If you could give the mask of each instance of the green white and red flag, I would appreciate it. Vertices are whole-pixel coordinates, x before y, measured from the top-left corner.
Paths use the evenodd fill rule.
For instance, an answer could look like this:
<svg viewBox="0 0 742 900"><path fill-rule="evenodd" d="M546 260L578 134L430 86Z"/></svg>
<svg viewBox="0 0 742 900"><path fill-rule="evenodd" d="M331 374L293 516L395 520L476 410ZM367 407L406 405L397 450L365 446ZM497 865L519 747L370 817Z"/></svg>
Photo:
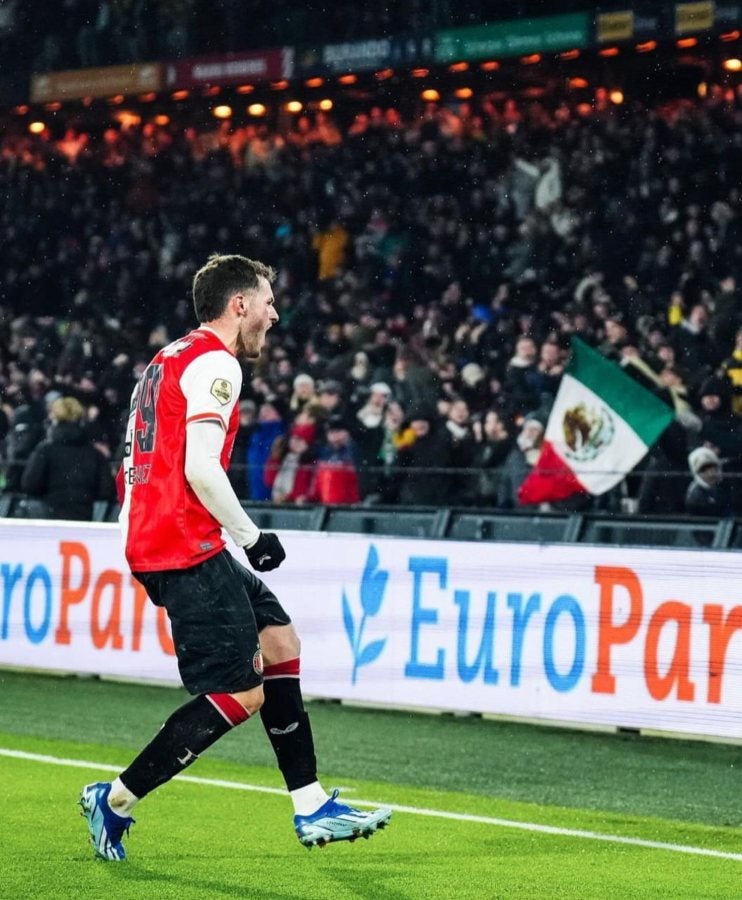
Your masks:
<svg viewBox="0 0 742 900"><path fill-rule="evenodd" d="M518 491L519 503L530 504L564 499L576 493L603 494L619 483L641 460L674 418L673 409L580 339L573 337L571 359L565 371L548 421L540 456Z"/></svg>

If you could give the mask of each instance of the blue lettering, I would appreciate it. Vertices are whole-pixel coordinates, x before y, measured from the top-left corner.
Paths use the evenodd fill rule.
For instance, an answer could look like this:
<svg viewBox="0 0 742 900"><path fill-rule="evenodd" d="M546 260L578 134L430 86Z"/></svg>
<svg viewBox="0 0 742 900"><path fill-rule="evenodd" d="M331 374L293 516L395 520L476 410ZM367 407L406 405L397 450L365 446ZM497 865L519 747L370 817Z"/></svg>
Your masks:
<svg viewBox="0 0 742 900"><path fill-rule="evenodd" d="M51 619L52 603L52 591L51 578L47 569L40 565L36 565L29 574L24 593L24 625L27 637L33 643L37 644L43 641L49 629ZM44 615L42 623L36 629L31 623L31 609L33 588L36 581L41 581L44 588Z"/></svg>
<svg viewBox="0 0 742 900"><path fill-rule="evenodd" d="M496 614L496 593L488 592L485 619L479 649L473 663L469 666L466 661L466 645L469 620L470 591L456 590L454 594L454 602L460 607L458 631L457 662L458 673L461 680L466 683L473 681L482 667L484 667L483 681L487 684L497 684L499 675L493 664L494 641Z"/></svg>
<svg viewBox="0 0 742 900"><path fill-rule="evenodd" d="M562 595L554 601L547 614L543 640L544 664L547 678L552 687L557 691L564 692L572 690L581 676L584 667L585 657L586 632L584 615L577 601L571 595ZM556 670L553 653L554 645L554 632L559 615L563 612L571 616L574 624L575 634L575 644L574 657L570 671L563 675Z"/></svg>
<svg viewBox="0 0 742 900"><path fill-rule="evenodd" d="M437 574L439 587L443 588L447 587L447 559L438 557L410 557L408 567L413 574L413 605L411 627L411 639L410 658L405 667L405 676L411 677L442 680L444 676L444 649L438 648L435 663L421 663L418 658L420 630L423 624L435 624L439 618L436 610L422 606L422 578L424 574Z"/></svg>
<svg viewBox="0 0 742 900"><path fill-rule="evenodd" d="M533 594L528 600L523 611L522 606L523 598L521 594L511 593L508 596L508 605L513 611L512 651L511 662L510 685L515 686L520 685L521 663L525 634L530 617L540 609L540 594Z"/></svg>
<svg viewBox="0 0 742 900"><path fill-rule="evenodd" d="M21 580L23 573L23 568L22 564L15 565L12 569L8 563L3 563L0 567L0 573L3 578L3 604L2 627L0 633L0 638L4 640L8 638L10 611L13 590L17 582Z"/></svg>

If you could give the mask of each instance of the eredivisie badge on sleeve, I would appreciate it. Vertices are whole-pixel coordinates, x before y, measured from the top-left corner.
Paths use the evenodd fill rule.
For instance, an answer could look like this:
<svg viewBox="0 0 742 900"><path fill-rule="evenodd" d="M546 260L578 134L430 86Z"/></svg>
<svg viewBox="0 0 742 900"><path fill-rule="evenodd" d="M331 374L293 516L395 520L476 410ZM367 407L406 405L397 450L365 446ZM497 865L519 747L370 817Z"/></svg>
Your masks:
<svg viewBox="0 0 742 900"><path fill-rule="evenodd" d="M229 403L232 398L232 386L230 381L226 379L218 378L213 381L210 390L210 392L222 406Z"/></svg>

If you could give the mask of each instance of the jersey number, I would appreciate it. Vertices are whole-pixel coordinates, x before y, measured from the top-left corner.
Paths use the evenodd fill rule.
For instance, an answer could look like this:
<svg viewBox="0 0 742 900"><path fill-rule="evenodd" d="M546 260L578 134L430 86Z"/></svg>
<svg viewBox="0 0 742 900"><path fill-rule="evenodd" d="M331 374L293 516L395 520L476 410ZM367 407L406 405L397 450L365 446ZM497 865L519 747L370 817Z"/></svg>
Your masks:
<svg viewBox="0 0 742 900"><path fill-rule="evenodd" d="M136 429L135 435L139 450L143 453L150 453L154 450L156 433L156 405L163 373L161 364L149 365L144 374L138 392L138 400L137 405L140 416L141 425Z"/></svg>

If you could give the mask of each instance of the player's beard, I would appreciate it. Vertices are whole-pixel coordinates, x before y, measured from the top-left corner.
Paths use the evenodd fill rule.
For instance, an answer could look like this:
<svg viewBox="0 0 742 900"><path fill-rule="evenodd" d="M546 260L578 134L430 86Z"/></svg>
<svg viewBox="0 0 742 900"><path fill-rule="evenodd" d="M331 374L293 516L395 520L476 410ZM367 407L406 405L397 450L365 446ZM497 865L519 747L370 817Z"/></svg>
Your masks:
<svg viewBox="0 0 742 900"><path fill-rule="evenodd" d="M259 358L263 347L265 337L263 332L257 333L251 332L244 334L241 330L238 334L236 350L236 356L248 360L255 360Z"/></svg>

